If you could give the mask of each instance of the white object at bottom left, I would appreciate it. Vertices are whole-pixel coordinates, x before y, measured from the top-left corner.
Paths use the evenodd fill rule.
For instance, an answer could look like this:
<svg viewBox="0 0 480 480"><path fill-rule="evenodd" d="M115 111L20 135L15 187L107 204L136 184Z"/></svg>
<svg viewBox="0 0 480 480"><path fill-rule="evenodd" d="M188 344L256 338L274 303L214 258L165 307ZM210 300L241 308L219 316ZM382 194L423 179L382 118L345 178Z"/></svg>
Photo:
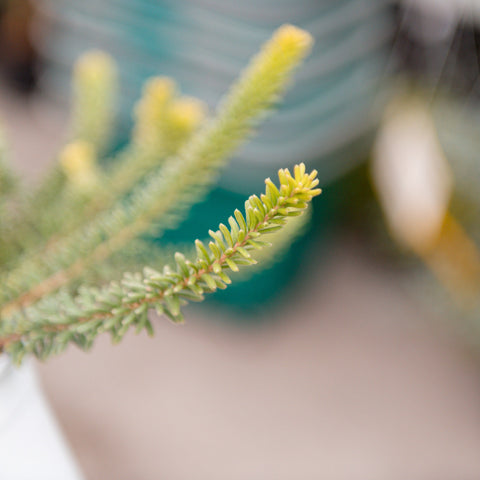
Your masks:
<svg viewBox="0 0 480 480"><path fill-rule="evenodd" d="M76 463L42 392L36 376L32 362L27 360L20 368L13 367L6 355L0 355L0 480L84 480Z"/></svg>

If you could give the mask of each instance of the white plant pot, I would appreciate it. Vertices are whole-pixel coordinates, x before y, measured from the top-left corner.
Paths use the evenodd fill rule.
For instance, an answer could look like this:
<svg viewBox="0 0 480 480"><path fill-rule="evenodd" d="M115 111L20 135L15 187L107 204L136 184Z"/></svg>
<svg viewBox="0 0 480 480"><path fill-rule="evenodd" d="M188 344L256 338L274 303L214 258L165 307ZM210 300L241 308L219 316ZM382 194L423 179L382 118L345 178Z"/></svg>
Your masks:
<svg viewBox="0 0 480 480"><path fill-rule="evenodd" d="M28 361L20 368L13 367L6 355L0 355L0 480L82 480L83 476L78 468L41 390L32 363Z"/></svg>

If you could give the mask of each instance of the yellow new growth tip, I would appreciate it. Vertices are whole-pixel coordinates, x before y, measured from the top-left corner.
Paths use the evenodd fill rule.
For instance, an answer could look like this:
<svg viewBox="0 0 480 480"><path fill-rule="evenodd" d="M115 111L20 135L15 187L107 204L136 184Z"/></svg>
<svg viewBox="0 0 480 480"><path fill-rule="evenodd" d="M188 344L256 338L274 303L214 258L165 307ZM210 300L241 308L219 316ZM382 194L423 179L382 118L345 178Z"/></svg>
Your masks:
<svg viewBox="0 0 480 480"><path fill-rule="evenodd" d="M294 173L293 177L288 169L283 170L283 173L287 179L288 183L296 188L304 189L308 189L308 195L312 198L316 196L321 194L322 190L313 188L318 185L319 181L316 177L317 177L317 171L313 169L311 173L306 173L306 168L303 162L294 166Z"/></svg>
<svg viewBox="0 0 480 480"><path fill-rule="evenodd" d="M277 29L271 40L271 44L276 45L286 52L290 51L295 52L299 50L308 50L313 44L313 38L309 32L295 26L289 24L285 24Z"/></svg>
<svg viewBox="0 0 480 480"><path fill-rule="evenodd" d="M59 157L60 165L66 177L72 185L83 190L90 189L95 185L97 180L96 159L95 153L93 147L87 142L80 140L66 145Z"/></svg>
<svg viewBox="0 0 480 480"><path fill-rule="evenodd" d="M264 46L257 59L260 62L267 62L269 69L275 70L275 63L279 69L286 68L282 65L288 65L297 63L308 54L314 42L313 38L310 33L292 25L283 25L277 29L269 41Z"/></svg>
<svg viewBox="0 0 480 480"><path fill-rule="evenodd" d="M154 77L145 84L142 97L135 107L135 117L134 140L137 145L149 149L155 150L158 146L159 141L165 118L167 108L172 101L176 93L176 85L174 81L167 77Z"/></svg>
<svg viewBox="0 0 480 480"><path fill-rule="evenodd" d="M171 125L173 129L179 129L186 132L191 132L200 125L201 121L205 118L207 110L206 104L197 98L189 97L183 97L173 102L170 107L168 113L168 121Z"/></svg>
<svg viewBox="0 0 480 480"><path fill-rule="evenodd" d="M271 38L265 43L260 51L251 61L239 80L231 90L229 94L220 104L219 113L223 110L233 112L238 122L243 121L243 117L251 116L251 112L257 110L265 110L272 106L282 94L291 80L293 72L308 54L314 42L313 37L306 31L291 25L283 25L276 30Z"/></svg>
<svg viewBox="0 0 480 480"><path fill-rule="evenodd" d="M148 105L152 110L165 107L166 104L172 100L176 93L176 84L170 77L155 77L149 80L148 80L143 89L143 96L139 106L140 107Z"/></svg>
<svg viewBox="0 0 480 480"><path fill-rule="evenodd" d="M115 63L111 56L105 52L98 50L94 50L85 53L77 61L74 68L74 74L76 82L97 83L99 80L109 82L114 80L116 76L116 70Z"/></svg>
<svg viewBox="0 0 480 480"><path fill-rule="evenodd" d="M95 50L83 54L74 66L73 85L72 139L81 139L90 142L99 152L107 146L112 132L118 83L117 78L117 71L115 62L110 55L102 51Z"/></svg>
<svg viewBox="0 0 480 480"><path fill-rule="evenodd" d="M144 88L142 98L138 103L135 110L136 121L134 131L134 144L145 152L158 156L172 155L199 125L206 115L206 105L198 99L187 97L175 98L177 91L175 82L167 77L155 77L147 82Z"/></svg>

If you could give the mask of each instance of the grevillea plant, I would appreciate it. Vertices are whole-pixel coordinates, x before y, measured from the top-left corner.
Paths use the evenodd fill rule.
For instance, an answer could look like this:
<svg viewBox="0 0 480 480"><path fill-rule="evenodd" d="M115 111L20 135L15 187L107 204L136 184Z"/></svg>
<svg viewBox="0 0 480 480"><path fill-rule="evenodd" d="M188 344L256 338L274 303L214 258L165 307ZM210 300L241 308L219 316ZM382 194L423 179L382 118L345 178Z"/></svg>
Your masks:
<svg viewBox="0 0 480 480"><path fill-rule="evenodd" d="M29 353L43 359L63 351L71 342L87 350L99 334L108 332L116 343L131 329L154 333L149 311L153 310L175 322L183 321L181 306L190 301L202 301L205 294L227 287L238 269L275 257L277 251L290 240L301 224L292 218L302 214L312 198L320 193L315 171L307 173L303 164L278 171L278 184L267 178L265 193L247 199L243 213L236 209L226 223L208 232L209 241L196 240L184 253L176 252L170 264L165 262L162 248L145 242L141 237L150 232L159 233L176 227L190 207L202 197L214 183L221 168L283 93L295 69L311 48L312 40L309 33L289 25L279 28L250 63L210 117L200 100L180 96L172 79L158 77L148 81L134 114L135 122L130 143L112 159L103 159L113 129L116 98L116 68L111 58L102 52L87 53L77 63L74 74L73 117L70 139L44 180L32 194L22 190L7 165L1 148L0 172L0 352L10 355L17 364ZM140 273L124 273L119 281L117 273L146 265ZM257 249L271 249L270 254L257 256Z"/></svg>

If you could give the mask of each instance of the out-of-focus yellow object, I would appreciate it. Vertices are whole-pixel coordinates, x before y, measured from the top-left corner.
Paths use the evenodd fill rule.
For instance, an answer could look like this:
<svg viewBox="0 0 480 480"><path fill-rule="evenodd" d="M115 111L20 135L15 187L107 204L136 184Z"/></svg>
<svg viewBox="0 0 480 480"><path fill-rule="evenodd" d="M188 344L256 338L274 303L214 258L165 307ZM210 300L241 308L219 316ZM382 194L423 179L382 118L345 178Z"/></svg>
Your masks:
<svg viewBox="0 0 480 480"><path fill-rule="evenodd" d="M73 187L83 191L89 191L97 185L98 179L98 175L95 151L91 144L83 140L79 140L70 143L65 146L59 157L60 165L69 182Z"/></svg>
<svg viewBox="0 0 480 480"><path fill-rule="evenodd" d="M75 64L74 73L79 82L83 82L92 86L98 83L100 79L106 79L107 77L111 77L115 74L116 68L110 55L103 51L99 50L92 50L82 55Z"/></svg>
<svg viewBox="0 0 480 480"><path fill-rule="evenodd" d="M200 125L206 116L207 110L206 104L197 98L189 97L181 97L172 102L166 112L163 128L164 142L167 153L174 153L192 134Z"/></svg>
<svg viewBox="0 0 480 480"><path fill-rule="evenodd" d="M206 104L198 99L191 97L183 97L174 101L168 110L168 120L175 129L187 132L191 132L198 127L201 121L205 118L206 112Z"/></svg>
<svg viewBox="0 0 480 480"><path fill-rule="evenodd" d="M404 247L413 250L428 266L449 291L460 306L467 308L480 297L480 254L475 244L461 226L448 211L454 182L448 162L439 144L432 117L425 101L418 97L401 95L388 105L375 145L372 166L372 176L390 230L394 238Z"/></svg>
<svg viewBox="0 0 480 480"><path fill-rule="evenodd" d="M155 77L147 82L144 88L142 97L135 110L135 124L133 137L136 147L144 154L163 157L174 154L198 127L205 118L207 110L206 104L198 99L191 97L176 97L177 89L175 83L169 77Z"/></svg>
<svg viewBox="0 0 480 480"><path fill-rule="evenodd" d="M280 27L275 33L268 45L271 50L279 49L285 52L285 57L294 54L296 55L299 49L309 49L313 43L313 39L310 33L293 25L287 24Z"/></svg>
<svg viewBox="0 0 480 480"><path fill-rule="evenodd" d="M73 75L73 97L72 138L88 141L99 151L106 147L111 135L118 86L117 71L116 65L112 57L105 52L98 50L94 50L84 53L75 64Z"/></svg>
<svg viewBox="0 0 480 480"><path fill-rule="evenodd" d="M441 231L437 237L436 242L422 256L425 262L438 278L449 290L458 304L467 309L475 307L479 300L480 292L480 253L476 245L469 237L467 233L462 227L451 215L447 213Z"/></svg>
<svg viewBox="0 0 480 480"><path fill-rule="evenodd" d="M142 97L137 104L135 108L135 123L133 137L135 144L142 149L155 150L159 141L161 127L164 120L167 107L173 99L176 93L176 86L174 81L167 77L154 77L145 84Z"/></svg>

